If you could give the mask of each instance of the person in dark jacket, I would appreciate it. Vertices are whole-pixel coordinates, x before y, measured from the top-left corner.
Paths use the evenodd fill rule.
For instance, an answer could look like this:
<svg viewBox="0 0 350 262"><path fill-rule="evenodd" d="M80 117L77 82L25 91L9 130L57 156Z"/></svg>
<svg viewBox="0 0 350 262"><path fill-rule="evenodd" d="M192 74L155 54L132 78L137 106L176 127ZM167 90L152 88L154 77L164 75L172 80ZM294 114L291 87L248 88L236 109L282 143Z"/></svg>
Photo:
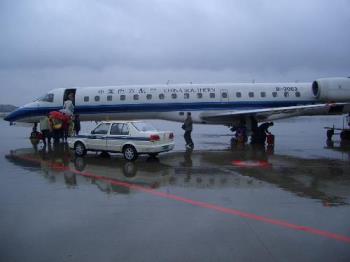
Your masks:
<svg viewBox="0 0 350 262"><path fill-rule="evenodd" d="M183 129L185 130L184 137L186 143L186 147L188 148L192 148L193 150L194 145L191 137L191 133L193 128L193 124L191 114L191 112L188 112L184 124L182 126Z"/></svg>
<svg viewBox="0 0 350 262"><path fill-rule="evenodd" d="M259 139L261 144L265 144L266 140L266 136L267 134L271 134L268 130L269 127L274 125L273 122L269 122L261 124L258 128L259 135Z"/></svg>
<svg viewBox="0 0 350 262"><path fill-rule="evenodd" d="M79 135L79 134L81 127L80 123L80 119L79 115L75 115L74 120L74 127L75 135Z"/></svg>

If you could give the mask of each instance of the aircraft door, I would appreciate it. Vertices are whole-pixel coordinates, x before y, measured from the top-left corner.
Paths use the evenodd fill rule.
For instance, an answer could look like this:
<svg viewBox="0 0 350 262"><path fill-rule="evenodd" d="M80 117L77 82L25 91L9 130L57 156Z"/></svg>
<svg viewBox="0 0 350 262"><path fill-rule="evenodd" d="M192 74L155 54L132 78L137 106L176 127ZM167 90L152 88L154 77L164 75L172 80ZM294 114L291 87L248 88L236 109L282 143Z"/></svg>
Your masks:
<svg viewBox="0 0 350 262"><path fill-rule="evenodd" d="M66 89L64 92L62 104L64 104L64 103L68 98L69 94L73 93L71 94L73 94L73 98L74 98L72 102L73 102L73 105L75 105L75 99L76 89Z"/></svg>
<svg viewBox="0 0 350 262"><path fill-rule="evenodd" d="M220 92L220 96L221 102L228 102L229 100L229 94L227 89L221 89Z"/></svg>

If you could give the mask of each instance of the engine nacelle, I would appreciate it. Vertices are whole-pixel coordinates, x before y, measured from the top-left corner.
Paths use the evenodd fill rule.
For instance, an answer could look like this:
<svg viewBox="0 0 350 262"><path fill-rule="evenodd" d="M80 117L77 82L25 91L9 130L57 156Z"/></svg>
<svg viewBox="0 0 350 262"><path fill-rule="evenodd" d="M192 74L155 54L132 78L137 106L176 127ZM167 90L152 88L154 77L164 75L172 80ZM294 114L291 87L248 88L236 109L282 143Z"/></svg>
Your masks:
<svg viewBox="0 0 350 262"><path fill-rule="evenodd" d="M346 101L350 102L350 78L342 77L343 78L338 77L340 78L325 78L319 79L313 82L312 85L312 92L314 96L318 99L322 101L331 102L346 102Z"/></svg>

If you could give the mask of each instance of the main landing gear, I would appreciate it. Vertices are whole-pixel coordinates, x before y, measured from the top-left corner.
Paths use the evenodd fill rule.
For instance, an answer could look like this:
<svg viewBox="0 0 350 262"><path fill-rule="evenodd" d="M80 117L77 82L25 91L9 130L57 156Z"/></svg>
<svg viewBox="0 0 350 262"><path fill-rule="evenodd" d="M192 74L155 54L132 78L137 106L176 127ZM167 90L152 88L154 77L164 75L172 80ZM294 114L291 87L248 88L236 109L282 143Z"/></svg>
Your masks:
<svg viewBox="0 0 350 262"><path fill-rule="evenodd" d="M348 116L344 117L343 122L343 126L342 128L338 128L333 125L332 127L325 127L326 131L327 139L327 141L331 141L334 135L338 135L339 134L341 141L342 142L346 143L350 143L350 114L349 112Z"/></svg>
<svg viewBox="0 0 350 262"><path fill-rule="evenodd" d="M250 138L250 144L257 145L261 145L265 146L266 142L269 147L274 146L274 136L268 131L269 127L273 126L273 122L269 122L263 123L258 126L257 120L253 117L246 119L240 119L239 123L231 127L231 131L235 133L232 139L232 144L243 145L248 142L248 136L252 137Z"/></svg>

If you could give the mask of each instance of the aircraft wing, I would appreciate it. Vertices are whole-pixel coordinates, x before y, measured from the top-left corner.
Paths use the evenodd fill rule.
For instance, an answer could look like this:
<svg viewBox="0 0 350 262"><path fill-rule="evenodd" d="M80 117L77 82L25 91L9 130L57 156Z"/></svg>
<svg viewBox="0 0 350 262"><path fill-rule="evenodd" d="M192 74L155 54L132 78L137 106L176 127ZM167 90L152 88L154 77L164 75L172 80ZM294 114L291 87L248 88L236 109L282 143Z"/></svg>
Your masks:
<svg viewBox="0 0 350 262"><path fill-rule="evenodd" d="M229 124L242 117L247 117L254 116L258 122L270 121L278 119L300 116L320 115L337 114L347 113L350 112L350 103L333 103L331 104L300 105L296 106L281 107L269 108L257 109L237 110L221 112L213 112L203 113L201 117L203 121L215 123L225 123Z"/></svg>

